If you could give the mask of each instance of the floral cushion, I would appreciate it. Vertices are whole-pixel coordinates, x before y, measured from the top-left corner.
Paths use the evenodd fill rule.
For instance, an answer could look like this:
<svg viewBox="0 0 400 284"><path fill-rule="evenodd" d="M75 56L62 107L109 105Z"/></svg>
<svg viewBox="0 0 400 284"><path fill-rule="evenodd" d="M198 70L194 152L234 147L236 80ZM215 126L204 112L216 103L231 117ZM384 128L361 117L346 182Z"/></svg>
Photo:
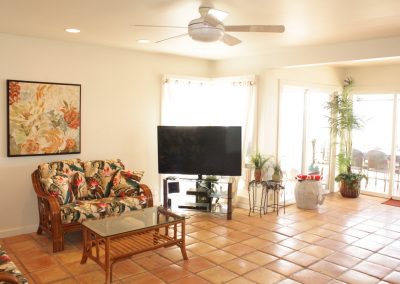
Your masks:
<svg viewBox="0 0 400 284"><path fill-rule="evenodd" d="M44 163L40 165L39 166L40 175L42 179L50 178L53 176L61 174L67 175L70 179L75 173L76 172L83 172L83 168L80 159L71 159L69 160L57 161L46 163Z"/></svg>
<svg viewBox="0 0 400 284"><path fill-rule="evenodd" d="M45 192L56 197L60 205L69 203L75 200L75 197L72 192L70 185L73 175L78 172L83 172L83 168L80 159L71 159L69 160L58 161L46 163L39 165L40 179L43 185Z"/></svg>
<svg viewBox="0 0 400 284"><path fill-rule="evenodd" d="M91 182L91 187L95 186L97 190L101 190L103 192L103 196L109 196L111 191L112 183L112 179L115 173L119 170L124 170L125 168L120 159L115 160L99 160L89 161L84 163L84 169L86 180ZM95 185L95 180L100 184Z"/></svg>
<svg viewBox="0 0 400 284"><path fill-rule="evenodd" d="M61 222L64 224L77 222L81 222L88 219L97 219L120 214L135 210L141 209L147 206L147 201L145 196L141 195L142 196L126 197L109 197L100 199L88 200L78 200L75 202L61 206Z"/></svg>
<svg viewBox="0 0 400 284"><path fill-rule="evenodd" d="M76 172L73 176L71 182L71 186L73 194L74 194L75 200L80 200L87 199L88 195L89 197L88 189L85 176L84 177L84 173L78 172Z"/></svg>
<svg viewBox="0 0 400 284"><path fill-rule="evenodd" d="M58 201L60 205L66 204L74 201L75 199L74 195L70 187L70 184L68 176L63 174L59 174L48 178L46 179L42 179L42 183L45 185L45 189L48 194L54 196Z"/></svg>
<svg viewBox="0 0 400 284"><path fill-rule="evenodd" d="M129 171L121 170L117 171L113 178L112 182L112 186L110 196L115 196L119 197L128 196L136 196L140 195L140 187L139 183L144 173L143 171Z"/></svg>
<svg viewBox="0 0 400 284"><path fill-rule="evenodd" d="M0 272L6 272L11 274L15 276L20 283L28 283L28 281L27 280L17 268L5 251L3 250L1 246L0 247ZM1 281L0 281L0 283L5 283Z"/></svg>

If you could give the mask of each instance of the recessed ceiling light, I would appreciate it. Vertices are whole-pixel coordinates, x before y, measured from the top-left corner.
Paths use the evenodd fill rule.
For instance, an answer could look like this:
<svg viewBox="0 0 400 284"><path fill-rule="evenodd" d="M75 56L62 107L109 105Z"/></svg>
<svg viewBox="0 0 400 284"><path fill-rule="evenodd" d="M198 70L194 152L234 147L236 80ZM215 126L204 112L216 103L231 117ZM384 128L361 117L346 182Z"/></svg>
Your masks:
<svg viewBox="0 0 400 284"><path fill-rule="evenodd" d="M80 33L80 30L75 28L66 28L65 31L69 33Z"/></svg>
<svg viewBox="0 0 400 284"><path fill-rule="evenodd" d="M138 38L137 43L145 44L146 43L150 43L150 40L146 39L139 39Z"/></svg>

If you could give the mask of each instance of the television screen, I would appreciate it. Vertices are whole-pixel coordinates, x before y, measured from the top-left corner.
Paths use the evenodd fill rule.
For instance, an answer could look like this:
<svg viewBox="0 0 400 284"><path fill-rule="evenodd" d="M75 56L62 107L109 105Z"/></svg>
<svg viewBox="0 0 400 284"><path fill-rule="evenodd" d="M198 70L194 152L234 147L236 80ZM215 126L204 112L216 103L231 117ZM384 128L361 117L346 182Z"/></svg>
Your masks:
<svg viewBox="0 0 400 284"><path fill-rule="evenodd" d="M241 127L233 126L228 127L220 126L158 126L158 165L159 173L166 174L214 175L229 176L241 176Z"/></svg>

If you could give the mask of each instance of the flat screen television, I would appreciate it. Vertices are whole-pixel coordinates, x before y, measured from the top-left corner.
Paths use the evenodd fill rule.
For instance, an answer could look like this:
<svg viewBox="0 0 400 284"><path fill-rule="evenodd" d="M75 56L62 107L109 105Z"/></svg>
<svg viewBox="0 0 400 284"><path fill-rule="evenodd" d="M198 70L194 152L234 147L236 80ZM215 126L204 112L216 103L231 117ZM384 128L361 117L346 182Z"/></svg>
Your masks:
<svg viewBox="0 0 400 284"><path fill-rule="evenodd" d="M157 132L158 136L158 169L160 174L175 174L204 175L241 176L241 171L242 156L241 149L242 141L241 134L241 127L235 126L158 126Z"/></svg>

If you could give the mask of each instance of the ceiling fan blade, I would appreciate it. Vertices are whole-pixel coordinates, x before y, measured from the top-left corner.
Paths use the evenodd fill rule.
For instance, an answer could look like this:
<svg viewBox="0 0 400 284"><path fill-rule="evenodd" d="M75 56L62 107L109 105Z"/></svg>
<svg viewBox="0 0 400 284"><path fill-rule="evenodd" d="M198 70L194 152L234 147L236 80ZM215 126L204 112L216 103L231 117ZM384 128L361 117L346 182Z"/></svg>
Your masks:
<svg viewBox="0 0 400 284"><path fill-rule="evenodd" d="M204 22L213 27L218 27L216 26L221 25L221 21L220 21L212 16L212 15L207 14L204 18Z"/></svg>
<svg viewBox="0 0 400 284"><path fill-rule="evenodd" d="M141 27L156 28L183 28L187 29L187 26L171 26L155 25L132 25L130 26L137 27Z"/></svg>
<svg viewBox="0 0 400 284"><path fill-rule="evenodd" d="M242 42L241 40L235 37L225 33L221 40L222 41L226 44L230 46L233 46L238 44Z"/></svg>
<svg viewBox="0 0 400 284"><path fill-rule="evenodd" d="M224 11L212 8L211 7L208 11L207 16L209 16L209 15L218 20L219 22L223 22L225 19L229 14L229 13Z"/></svg>
<svg viewBox="0 0 400 284"><path fill-rule="evenodd" d="M265 32L282 33L285 31L285 27L282 25L237 25L235 26L225 26L225 31L234 32Z"/></svg>
<svg viewBox="0 0 400 284"><path fill-rule="evenodd" d="M184 34L178 35L164 39L157 41L154 43L158 43L172 39L183 37L189 34L186 33Z"/></svg>

